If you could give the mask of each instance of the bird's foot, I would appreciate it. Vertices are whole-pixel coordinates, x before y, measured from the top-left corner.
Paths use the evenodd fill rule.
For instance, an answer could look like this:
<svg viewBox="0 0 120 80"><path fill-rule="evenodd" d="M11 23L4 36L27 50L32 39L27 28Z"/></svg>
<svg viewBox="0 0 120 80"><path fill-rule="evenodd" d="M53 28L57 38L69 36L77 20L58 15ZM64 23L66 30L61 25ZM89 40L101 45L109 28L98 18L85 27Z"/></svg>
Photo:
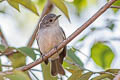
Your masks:
<svg viewBox="0 0 120 80"><path fill-rule="evenodd" d="M42 60L44 60L44 56L46 55L42 54L41 56Z"/></svg>

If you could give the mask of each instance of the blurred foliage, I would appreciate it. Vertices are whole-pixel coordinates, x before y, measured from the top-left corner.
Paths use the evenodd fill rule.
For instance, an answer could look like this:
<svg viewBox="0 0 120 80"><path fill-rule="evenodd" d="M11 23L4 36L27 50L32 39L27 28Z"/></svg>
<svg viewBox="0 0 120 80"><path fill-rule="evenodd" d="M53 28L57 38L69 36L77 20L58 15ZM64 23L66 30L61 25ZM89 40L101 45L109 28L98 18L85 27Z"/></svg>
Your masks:
<svg viewBox="0 0 120 80"><path fill-rule="evenodd" d="M104 43L100 42L94 42L94 43L91 48L91 53L90 58L92 58L95 63L96 64L100 67L104 69L104 71L98 72L93 72L84 68L85 63L81 61L81 59L76 55L77 49L73 47L67 50L67 55L63 63L63 65L64 69L68 71L68 72L72 74L66 79L71 80L90 80L88 79L95 80L109 80L107 79L113 80L114 76L119 73L120 69L107 69L110 68L113 60L115 56L115 53L111 50L113 49ZM11 62L11 67L14 69L26 65L26 57L30 57L33 61L35 61L37 56L41 56L40 55L36 55L36 51L38 52L39 50L34 48L22 47L17 48L9 46L7 49L4 45L0 44L0 51L1 55L0 57L5 54L10 52L13 51L13 54L11 55L6 55L6 56ZM58 9L64 13L64 14L68 19L70 22L70 18L68 10L66 4L73 4L75 7L78 13L80 13L87 8L89 4L96 5L97 0L74 0L71 2L70 2L67 0L50 0ZM8 4L20 12L20 8L19 5L21 5L28 9L37 15L39 15L38 12L43 9L47 0L11 0L7 0ZM88 34L83 35L83 37L78 40L78 43L83 41L94 32L97 31L101 30L108 29L112 31L115 29L115 20L110 19L105 21L107 25L105 27L97 28L99 27L94 27L90 28L90 31L86 33ZM28 72L16 71L17 70L13 71L13 74L10 74L3 76L0 75L0 80L4 80L4 78L8 78L12 80L31 80L28 75ZM57 77L52 77L50 73L50 64L46 65L43 63L41 64L43 76L44 80L56 80L59 78ZM120 6L120 0L118 0L112 5L116 6ZM1 58L0 61L0 71L3 71L3 66ZM118 11L118 9L112 9L116 14ZM69 3L64 4L64 1L68 1ZM3 2L5 0L0 0L0 2ZM39 8L38 10L36 7L37 5ZM100 74L95 76L94 75L94 74ZM91 78L92 74L94 77ZM91 1L90 3L88 2Z"/></svg>
<svg viewBox="0 0 120 80"><path fill-rule="evenodd" d="M107 80L110 80L108 79L113 80L114 76L111 74L106 74L108 73L104 74L101 74L101 75L94 78L91 80L100 80L108 78Z"/></svg>
<svg viewBox="0 0 120 80"><path fill-rule="evenodd" d="M0 0L1 3L3 0Z"/></svg>
<svg viewBox="0 0 120 80"><path fill-rule="evenodd" d="M114 6L120 6L120 0L116 1L113 5ZM113 8L114 13L117 13L119 9ZM108 1L110 0L106 0Z"/></svg>
<svg viewBox="0 0 120 80"><path fill-rule="evenodd" d="M111 73L115 74L119 73L120 69L109 69L105 71Z"/></svg>
<svg viewBox="0 0 120 80"><path fill-rule="evenodd" d="M17 50L27 56L28 56L34 60L36 60L36 55L32 48L24 47L20 47L22 48L17 48Z"/></svg>
<svg viewBox="0 0 120 80"><path fill-rule="evenodd" d="M75 54L76 51L75 48L72 48L68 50L68 53L67 53L70 58L77 64L82 67L83 67L83 63L82 62Z"/></svg>
<svg viewBox="0 0 120 80"><path fill-rule="evenodd" d="M89 79L93 73L94 72L88 72L82 75L81 76L79 80L89 80Z"/></svg>
<svg viewBox="0 0 120 80"><path fill-rule="evenodd" d="M15 54L11 55L13 56L8 56L8 57L12 63L12 67L15 68L21 67L25 65L26 63L26 56L21 53L17 53Z"/></svg>
<svg viewBox="0 0 120 80"><path fill-rule="evenodd" d="M56 5L56 7L58 7L65 15L68 19L70 21L69 15L68 12L66 5L65 5L63 0L50 0L52 3Z"/></svg>
<svg viewBox="0 0 120 80"><path fill-rule="evenodd" d="M81 11L87 7L87 0L74 0L73 3L76 8L78 12L79 14L80 12Z"/></svg>
<svg viewBox="0 0 120 80"><path fill-rule="evenodd" d="M103 43L99 42L98 42L94 44L91 49L91 57L97 65L98 65L102 68L105 69L110 68L110 66L112 62L112 61L114 58L114 54L110 47L109 47Z"/></svg>
<svg viewBox="0 0 120 80"><path fill-rule="evenodd" d="M114 30L115 26L115 20L110 19L112 20L107 19L106 22L107 26L106 27L112 31Z"/></svg>
<svg viewBox="0 0 120 80"><path fill-rule="evenodd" d="M42 69L44 80L49 80L49 79L53 80L57 80L57 77L53 77L51 74L50 69L50 64L47 65L44 63L41 64L42 68Z"/></svg>
<svg viewBox="0 0 120 80"><path fill-rule="evenodd" d="M19 4L17 2L10 0L8 0L8 3L13 7L19 11L20 11L19 8Z"/></svg>
<svg viewBox="0 0 120 80"><path fill-rule="evenodd" d="M1 45L0 46L0 52L4 52L6 50L5 46Z"/></svg>
<svg viewBox="0 0 120 80"><path fill-rule="evenodd" d="M39 15L35 6L31 0L8 0L8 3L13 7L19 11L19 4L23 5L25 7L33 12L38 15Z"/></svg>
<svg viewBox="0 0 120 80"><path fill-rule="evenodd" d="M74 63L72 59L70 57L66 56L66 58L64 62L63 63L63 67L69 71L70 73L71 71L69 70L79 70L81 68L79 66L73 65Z"/></svg>
<svg viewBox="0 0 120 80"><path fill-rule="evenodd" d="M39 11L42 11L44 7L47 0L37 0L35 3L38 5L39 9Z"/></svg>
<svg viewBox="0 0 120 80"><path fill-rule="evenodd" d="M30 80L29 76L25 74L26 73L21 71L15 70L14 70L12 74L5 75L4 77L5 77L11 80Z"/></svg>
<svg viewBox="0 0 120 80"><path fill-rule="evenodd" d="M73 69L72 74L68 79L69 80L79 80L82 74L82 70L74 70Z"/></svg>

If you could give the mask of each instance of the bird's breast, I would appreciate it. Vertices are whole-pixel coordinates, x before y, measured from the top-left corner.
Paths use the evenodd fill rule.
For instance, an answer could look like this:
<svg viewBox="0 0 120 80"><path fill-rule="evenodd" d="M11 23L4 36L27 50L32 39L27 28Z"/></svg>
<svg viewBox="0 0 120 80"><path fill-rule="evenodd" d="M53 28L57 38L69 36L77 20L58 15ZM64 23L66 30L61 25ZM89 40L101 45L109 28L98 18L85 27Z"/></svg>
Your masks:
<svg viewBox="0 0 120 80"><path fill-rule="evenodd" d="M59 44L63 41L63 33L62 33L60 28L59 27L55 28L56 27L51 28L53 27L49 27L45 29L41 29L41 31L39 33L39 39L38 43L40 47L40 51L43 53L46 53Z"/></svg>

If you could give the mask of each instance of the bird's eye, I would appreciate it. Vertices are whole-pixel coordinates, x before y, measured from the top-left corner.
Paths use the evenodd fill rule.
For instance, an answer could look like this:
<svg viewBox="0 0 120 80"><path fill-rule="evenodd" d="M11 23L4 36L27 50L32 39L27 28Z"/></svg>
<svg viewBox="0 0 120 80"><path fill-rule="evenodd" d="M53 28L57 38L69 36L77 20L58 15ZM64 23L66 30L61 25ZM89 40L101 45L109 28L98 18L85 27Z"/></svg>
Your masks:
<svg viewBox="0 0 120 80"><path fill-rule="evenodd" d="M50 19L49 22L52 22L54 20Z"/></svg>

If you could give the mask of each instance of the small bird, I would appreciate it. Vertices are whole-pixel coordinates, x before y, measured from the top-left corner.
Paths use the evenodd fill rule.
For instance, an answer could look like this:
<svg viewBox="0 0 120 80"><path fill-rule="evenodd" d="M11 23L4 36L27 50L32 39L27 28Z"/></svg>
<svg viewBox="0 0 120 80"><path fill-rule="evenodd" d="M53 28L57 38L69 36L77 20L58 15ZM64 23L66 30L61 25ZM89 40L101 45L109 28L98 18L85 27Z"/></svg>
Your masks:
<svg viewBox="0 0 120 80"><path fill-rule="evenodd" d="M40 50L41 55L45 55L47 53L53 48L54 48L59 45L62 41L66 39L66 38L65 34L63 30L59 25L59 23L58 19L61 15L56 16L55 14L47 14L46 17L45 15L39 25L39 28L36 39ZM63 60L66 55L66 45L65 47L58 51L56 52L58 53L56 53L47 60L45 60L45 64L48 64L49 60L51 63L51 72L52 76L57 76L55 75L60 74L65 75L65 72L62 66Z"/></svg>

